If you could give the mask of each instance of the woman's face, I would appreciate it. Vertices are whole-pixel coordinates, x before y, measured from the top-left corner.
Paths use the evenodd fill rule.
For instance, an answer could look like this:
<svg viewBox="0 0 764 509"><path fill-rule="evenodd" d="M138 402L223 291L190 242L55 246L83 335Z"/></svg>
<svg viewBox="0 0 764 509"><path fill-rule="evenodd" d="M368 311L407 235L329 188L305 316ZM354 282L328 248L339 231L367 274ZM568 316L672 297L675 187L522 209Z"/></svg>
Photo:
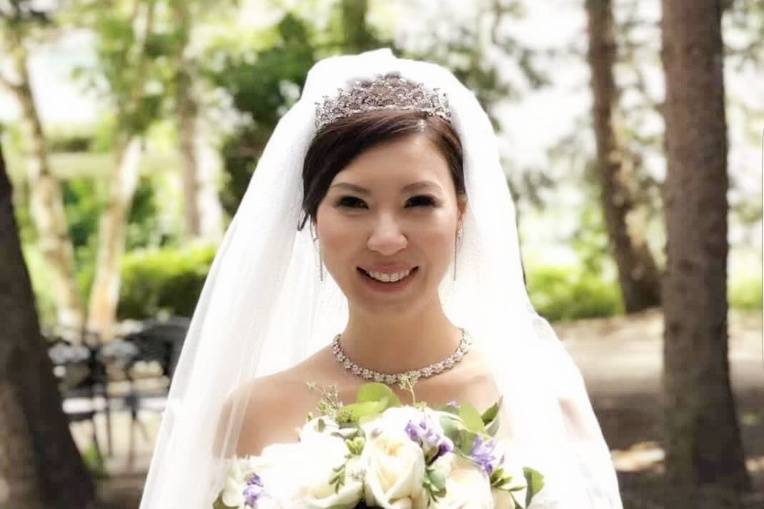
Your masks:
<svg viewBox="0 0 764 509"><path fill-rule="evenodd" d="M370 312L408 312L432 302L452 259L457 226L465 205L464 200L458 200L446 160L426 137L415 135L373 147L360 155L336 175L317 211L317 230L325 265L352 305Z"/></svg>

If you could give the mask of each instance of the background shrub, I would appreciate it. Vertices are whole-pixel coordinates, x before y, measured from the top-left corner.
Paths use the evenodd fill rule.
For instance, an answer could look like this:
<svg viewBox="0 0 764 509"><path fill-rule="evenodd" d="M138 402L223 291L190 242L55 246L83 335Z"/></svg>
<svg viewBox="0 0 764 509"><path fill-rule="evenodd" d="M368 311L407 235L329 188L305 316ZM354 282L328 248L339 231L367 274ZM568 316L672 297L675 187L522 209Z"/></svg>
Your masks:
<svg viewBox="0 0 764 509"><path fill-rule="evenodd" d="M623 308L617 283L608 281L598 274L586 270L578 266L539 266L528 268L526 273L529 296L537 312L550 321L572 320L582 318L607 317L623 313Z"/></svg>
<svg viewBox="0 0 764 509"><path fill-rule="evenodd" d="M197 246L188 248L161 248L136 250L125 255L121 264L121 275L122 279L118 312L118 319L144 319L151 318L163 313L180 316L191 316L193 312L214 256L215 250L212 246Z"/></svg>

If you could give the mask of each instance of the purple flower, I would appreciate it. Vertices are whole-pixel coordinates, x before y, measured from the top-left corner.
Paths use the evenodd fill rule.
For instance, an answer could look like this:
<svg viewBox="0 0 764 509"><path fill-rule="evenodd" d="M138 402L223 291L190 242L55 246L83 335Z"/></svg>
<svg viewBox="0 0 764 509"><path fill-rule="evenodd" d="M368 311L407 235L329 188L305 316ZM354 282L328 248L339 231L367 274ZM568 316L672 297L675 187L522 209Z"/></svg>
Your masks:
<svg viewBox="0 0 764 509"><path fill-rule="evenodd" d="M492 439L485 440L480 436L476 436L469 454L470 459L475 463L482 468L485 473L489 476L492 474L497 465L502 462L502 458L496 458L496 442Z"/></svg>
<svg viewBox="0 0 764 509"><path fill-rule="evenodd" d="M243 493L245 501L245 505L250 507L255 508L258 500L262 494L263 490L263 484L261 478L255 472L246 478L246 484Z"/></svg>
<svg viewBox="0 0 764 509"><path fill-rule="evenodd" d="M405 428L407 434L411 440L418 443L426 453L434 449L436 451L430 462L434 461L439 457L449 452L453 451L453 442L446 436L442 432L428 417L424 416L417 422L409 420Z"/></svg>

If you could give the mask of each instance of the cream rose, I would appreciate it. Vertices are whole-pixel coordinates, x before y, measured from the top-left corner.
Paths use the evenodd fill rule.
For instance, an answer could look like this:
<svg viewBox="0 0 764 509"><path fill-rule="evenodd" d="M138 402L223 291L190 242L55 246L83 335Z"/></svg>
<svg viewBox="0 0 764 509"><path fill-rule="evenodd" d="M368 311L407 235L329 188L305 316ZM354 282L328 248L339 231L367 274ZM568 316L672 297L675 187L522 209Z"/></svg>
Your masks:
<svg viewBox="0 0 764 509"><path fill-rule="evenodd" d="M456 455L448 455L438 459L431 467L446 476L446 494L431 505L431 509L492 509L494 503L489 480L483 471L471 461Z"/></svg>
<svg viewBox="0 0 764 509"><path fill-rule="evenodd" d="M366 474L364 483L366 504L387 509L418 509L427 507L427 495L423 487L425 468L424 456L420 446L409 438L405 431L406 413L396 411L399 409L390 409L395 411L365 426L366 442L361 458ZM419 415L417 411L412 411L410 415Z"/></svg>
<svg viewBox="0 0 764 509"><path fill-rule="evenodd" d="M363 497L363 485L357 468L358 458L351 461L345 468L350 472L337 492L331 482L334 470L347 462L348 449L343 439L308 428L300 431L300 443L284 443L270 445L263 450L261 456L252 459L259 467L258 473L262 480L265 492L283 508L300 509L353 508Z"/></svg>

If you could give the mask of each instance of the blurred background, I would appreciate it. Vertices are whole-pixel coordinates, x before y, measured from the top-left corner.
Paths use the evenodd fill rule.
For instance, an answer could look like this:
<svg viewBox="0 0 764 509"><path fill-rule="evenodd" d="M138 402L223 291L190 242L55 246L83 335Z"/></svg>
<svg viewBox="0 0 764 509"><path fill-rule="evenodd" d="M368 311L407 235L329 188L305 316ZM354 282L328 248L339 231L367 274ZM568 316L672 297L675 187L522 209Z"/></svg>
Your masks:
<svg viewBox="0 0 764 509"><path fill-rule="evenodd" d="M2 226L0 261L0 314L7 323L0 339L0 503L0 507L137 507L166 392L188 323L213 256L276 122L298 98L309 68L322 57L389 46L400 56L434 61L451 69L477 96L497 129L505 172L516 203L527 289L538 312L550 320L581 368L617 468L626 508L700 507L665 503L674 482L695 493L720 493L716 507L764 507L764 368L762 364L762 131L764 127L764 3L756 0L716 1L708 26L720 26L723 41L711 56L724 59L721 113L707 126L690 119L675 137L690 136L718 161L716 174L689 166L684 154L665 149L668 114L666 87L710 89L670 71L663 59L660 0L478 0L474 1L376 0L0 0L0 132ZM667 277L667 245L685 245L676 231L696 229L692 214L677 221L665 198L692 200L692 173L722 200L701 202L717 220L721 243L697 256L698 265L717 269L696 274L697 287L709 292L711 307L687 307L681 296L660 291ZM682 356L663 347L671 338L664 326L667 294L687 321L699 322L717 316L715 337L686 339ZM681 356L695 379L663 387L663 365L682 373ZM680 37L693 29L688 18L664 18L663 30ZM695 100L697 110L713 110L714 94ZM684 168L673 181L667 178L672 167ZM708 422L703 411L726 416Z"/></svg>

